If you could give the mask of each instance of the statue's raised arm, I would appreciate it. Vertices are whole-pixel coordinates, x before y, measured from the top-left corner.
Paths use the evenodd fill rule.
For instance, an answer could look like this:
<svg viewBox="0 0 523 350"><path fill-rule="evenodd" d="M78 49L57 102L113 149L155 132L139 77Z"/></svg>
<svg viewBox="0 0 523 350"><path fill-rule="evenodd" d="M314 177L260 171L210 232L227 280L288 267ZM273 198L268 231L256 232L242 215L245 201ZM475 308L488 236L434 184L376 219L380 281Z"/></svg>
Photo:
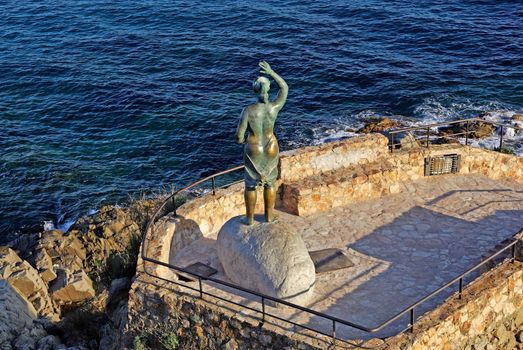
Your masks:
<svg viewBox="0 0 523 350"><path fill-rule="evenodd" d="M277 109L277 111L281 110L285 103L287 98L288 92L288 86L284 79L274 72L270 66L266 61L263 61L258 64L262 69L259 71L262 73L268 75L274 79L278 85L280 90L274 102L272 102L273 106Z"/></svg>

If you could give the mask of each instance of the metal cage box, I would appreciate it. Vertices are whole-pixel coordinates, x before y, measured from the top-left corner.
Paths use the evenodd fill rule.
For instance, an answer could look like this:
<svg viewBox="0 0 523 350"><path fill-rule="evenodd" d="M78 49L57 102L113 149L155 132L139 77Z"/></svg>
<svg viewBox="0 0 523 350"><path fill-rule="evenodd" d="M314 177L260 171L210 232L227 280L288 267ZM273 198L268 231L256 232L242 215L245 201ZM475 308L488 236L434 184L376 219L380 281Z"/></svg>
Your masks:
<svg viewBox="0 0 523 350"><path fill-rule="evenodd" d="M461 156L457 154L451 154L447 155L429 157L425 158L425 176L440 175L445 174L458 173L460 168L460 164Z"/></svg>

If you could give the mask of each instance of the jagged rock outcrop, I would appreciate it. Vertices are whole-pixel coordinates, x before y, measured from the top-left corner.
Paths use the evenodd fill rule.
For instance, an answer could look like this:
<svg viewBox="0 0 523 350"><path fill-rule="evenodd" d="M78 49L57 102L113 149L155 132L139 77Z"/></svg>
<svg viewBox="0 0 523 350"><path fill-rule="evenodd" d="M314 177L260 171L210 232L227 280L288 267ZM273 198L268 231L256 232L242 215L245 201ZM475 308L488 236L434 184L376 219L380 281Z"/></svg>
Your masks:
<svg viewBox="0 0 523 350"><path fill-rule="evenodd" d="M4 247L0 247L0 349L83 349L92 348L119 349L118 341L127 318L127 299L130 280L134 273L141 231L158 203L158 199L134 201L129 207L105 206L97 214L83 217L67 232L51 230L21 236ZM62 333L69 347L61 343ZM3 307L7 302L10 308Z"/></svg>
<svg viewBox="0 0 523 350"><path fill-rule="evenodd" d="M67 304L80 302L95 297L95 291L91 280L82 269L71 272L65 269L58 270L58 280L51 286L52 299L58 304Z"/></svg>
<svg viewBox="0 0 523 350"><path fill-rule="evenodd" d="M421 147L420 143L419 142L413 134L409 132L404 132L399 135L400 137L400 148L403 149L412 149Z"/></svg>
<svg viewBox="0 0 523 350"><path fill-rule="evenodd" d="M31 266L28 262L21 259L12 249L5 247L0 247L0 279L4 280L17 291L19 295L31 304L39 315L43 315L56 320L59 313L49 294L47 285L39 274L37 270Z"/></svg>
<svg viewBox="0 0 523 350"><path fill-rule="evenodd" d="M444 137L447 136L451 136L455 134L460 134L455 137L465 137L465 133L468 132L469 138L476 138L480 139L488 137L493 135L495 131L495 126L490 123L479 121L468 122L468 126L465 122L460 123L456 123L449 126L440 127L438 130L439 135Z"/></svg>
<svg viewBox="0 0 523 350"><path fill-rule="evenodd" d="M371 118L365 121L365 125L356 132L361 133L381 133L390 130L391 128L403 126L401 122L388 118Z"/></svg>
<svg viewBox="0 0 523 350"><path fill-rule="evenodd" d="M52 259L45 249L41 249L36 252L34 262L34 266L39 272L43 280L47 283L49 283L57 278L57 275L54 268Z"/></svg>
<svg viewBox="0 0 523 350"><path fill-rule="evenodd" d="M14 338L16 333L19 333L22 329L30 327L37 316L37 313L33 306L24 298L5 280L0 280L0 349L11 349L11 342Z"/></svg>
<svg viewBox="0 0 523 350"><path fill-rule="evenodd" d="M41 232L40 238L36 244L33 252L28 259L37 270L41 279L49 290L50 297L54 301L56 305L66 305L80 302L94 297L95 291L93 287L93 283L84 270L85 268L84 263L87 254L82 242L75 234L65 233L59 230Z"/></svg>
<svg viewBox="0 0 523 350"><path fill-rule="evenodd" d="M28 349L45 350L66 349L66 346L62 344L59 338L53 335L49 335L46 331L38 318L37 312L31 303L25 298L6 280L0 280L0 349L5 350L24 350Z"/></svg>
<svg viewBox="0 0 523 350"><path fill-rule="evenodd" d="M80 238L87 253L86 266L87 271L97 270L102 263L114 252L123 252L128 248L132 240L141 237L141 222L135 219L129 211L116 206L105 206L100 209L100 212L95 215L81 218L70 228L70 234Z"/></svg>

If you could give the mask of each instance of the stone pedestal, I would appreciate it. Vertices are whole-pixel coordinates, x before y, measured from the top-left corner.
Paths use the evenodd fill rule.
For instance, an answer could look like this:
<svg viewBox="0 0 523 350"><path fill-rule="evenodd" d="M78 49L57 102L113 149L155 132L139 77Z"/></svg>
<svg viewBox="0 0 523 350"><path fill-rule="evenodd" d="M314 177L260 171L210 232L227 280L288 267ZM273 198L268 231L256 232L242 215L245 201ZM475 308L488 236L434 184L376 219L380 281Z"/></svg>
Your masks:
<svg viewBox="0 0 523 350"><path fill-rule="evenodd" d="M304 242L301 237L291 225L277 219L271 223L260 222L259 216L252 226L246 225L244 216L237 216L225 223L218 234L217 243L217 250L220 261L228 278L234 283L246 288L265 294L283 299L297 304L306 305L311 298L315 281L315 269Z"/></svg>

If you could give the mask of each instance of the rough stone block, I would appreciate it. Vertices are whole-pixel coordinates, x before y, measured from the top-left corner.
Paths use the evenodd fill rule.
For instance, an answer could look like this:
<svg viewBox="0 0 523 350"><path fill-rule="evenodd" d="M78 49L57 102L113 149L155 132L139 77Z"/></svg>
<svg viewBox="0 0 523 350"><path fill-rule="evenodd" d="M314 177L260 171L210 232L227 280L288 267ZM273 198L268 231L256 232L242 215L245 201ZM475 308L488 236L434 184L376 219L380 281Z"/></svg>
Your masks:
<svg viewBox="0 0 523 350"><path fill-rule="evenodd" d="M315 281L315 273L314 266L303 240L294 228L285 222L277 220L271 223L256 222L250 226L245 224L242 217L235 217L228 221L219 232L217 242L217 250L219 258L227 276L232 282L249 289L296 303L303 304L307 303L310 299Z"/></svg>
<svg viewBox="0 0 523 350"><path fill-rule="evenodd" d="M60 269L58 272L58 277L54 284L51 287L51 296L54 301L60 304L68 304L83 301L94 297L95 293L91 280L83 270L78 270L72 273L67 270Z"/></svg>

